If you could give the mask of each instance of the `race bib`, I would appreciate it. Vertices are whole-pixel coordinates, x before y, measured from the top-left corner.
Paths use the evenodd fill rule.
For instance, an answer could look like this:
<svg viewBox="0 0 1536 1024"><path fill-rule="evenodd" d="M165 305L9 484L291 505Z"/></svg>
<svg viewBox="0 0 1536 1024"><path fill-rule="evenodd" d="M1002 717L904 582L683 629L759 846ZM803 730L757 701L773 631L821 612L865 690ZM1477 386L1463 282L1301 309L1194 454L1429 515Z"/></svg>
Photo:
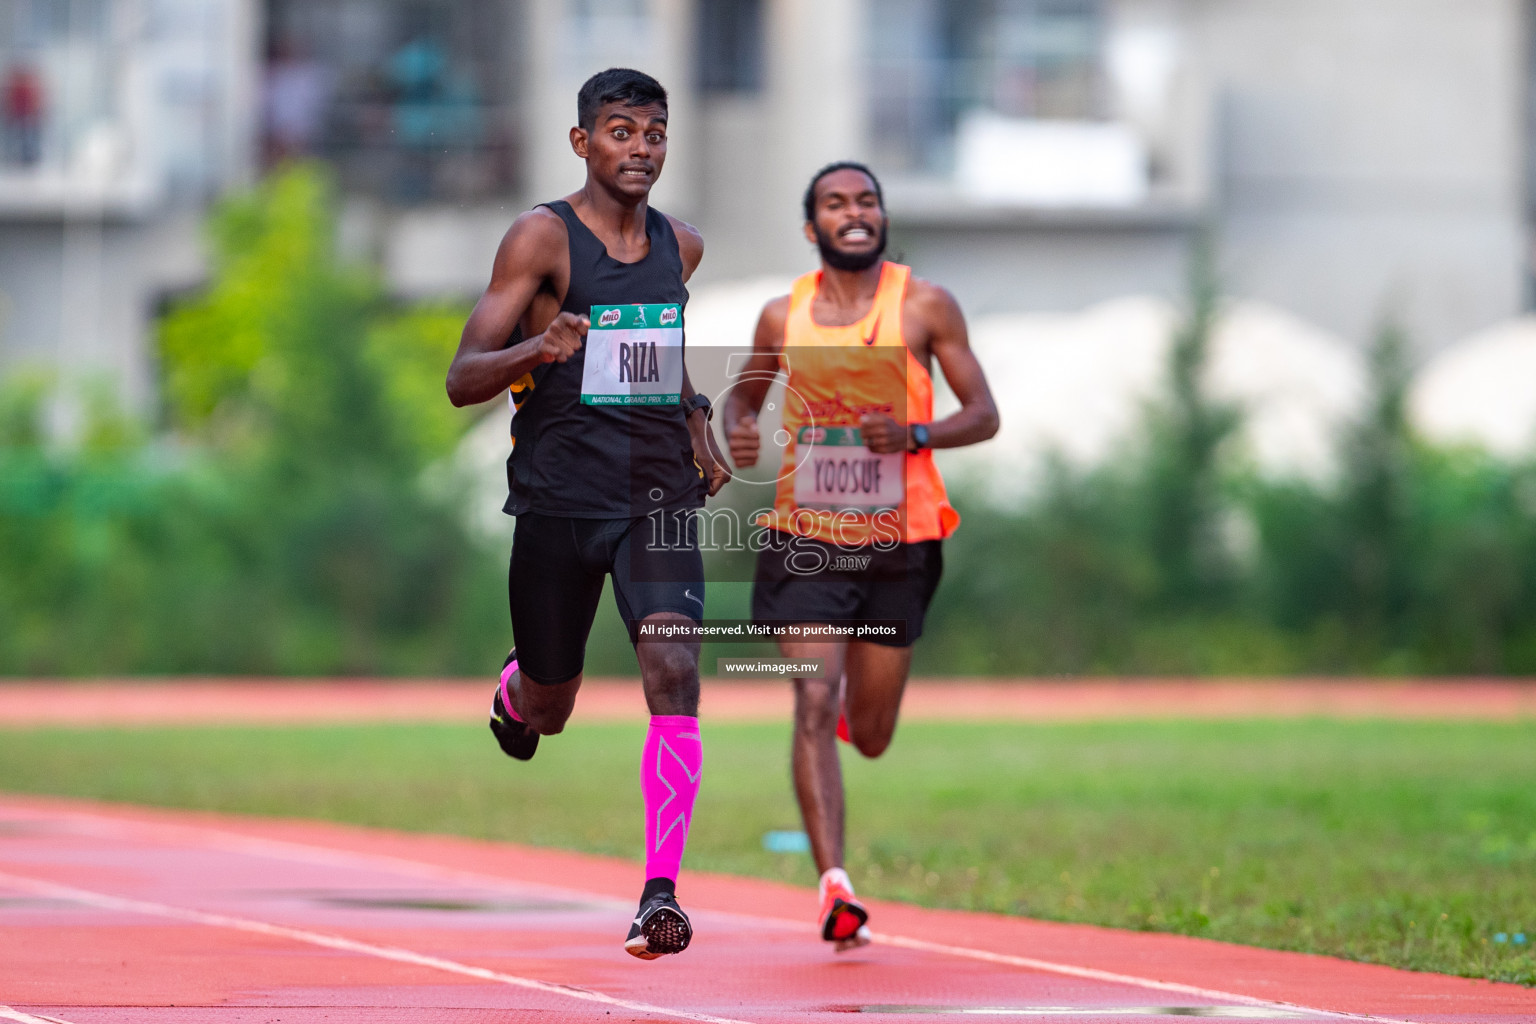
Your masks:
<svg viewBox="0 0 1536 1024"><path fill-rule="evenodd" d="M874 454L865 447L861 431L855 427L807 427L800 428L797 440L797 466L795 470L794 497L797 505L806 508L870 512L898 508L904 496L904 452Z"/></svg>
<svg viewBox="0 0 1536 1024"><path fill-rule="evenodd" d="M683 373L683 334L680 304L628 304L590 307L590 328L587 334L581 400L586 405L670 405L679 403Z"/></svg>

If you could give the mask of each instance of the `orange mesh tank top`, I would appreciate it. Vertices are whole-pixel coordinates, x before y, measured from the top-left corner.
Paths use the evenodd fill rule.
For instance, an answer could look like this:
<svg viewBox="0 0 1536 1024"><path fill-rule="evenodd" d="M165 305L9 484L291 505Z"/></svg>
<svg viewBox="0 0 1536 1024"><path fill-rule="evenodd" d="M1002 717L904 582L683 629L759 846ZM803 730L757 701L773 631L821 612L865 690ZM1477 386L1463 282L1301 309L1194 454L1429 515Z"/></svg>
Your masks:
<svg viewBox="0 0 1536 1024"><path fill-rule="evenodd" d="M788 436L772 512L761 519L763 526L840 545L926 541L948 537L961 517L951 506L931 452L874 454L863 445L860 418L870 412L886 413L902 424L932 420L934 383L906 346L902 330L902 310L911 268L886 261L870 311L858 323L833 327L816 324L811 310L821 279L820 270L800 277L792 286L781 363L788 372L783 417Z"/></svg>

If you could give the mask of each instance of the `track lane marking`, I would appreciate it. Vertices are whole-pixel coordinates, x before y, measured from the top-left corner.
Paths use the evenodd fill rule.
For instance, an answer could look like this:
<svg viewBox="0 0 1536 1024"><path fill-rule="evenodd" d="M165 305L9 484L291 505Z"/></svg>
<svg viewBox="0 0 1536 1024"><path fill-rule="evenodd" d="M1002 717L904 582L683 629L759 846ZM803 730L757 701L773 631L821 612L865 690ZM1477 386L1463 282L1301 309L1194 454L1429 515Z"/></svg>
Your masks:
<svg viewBox="0 0 1536 1024"><path fill-rule="evenodd" d="M141 914L289 940L426 968L549 994L559 995L607 1006L705 1024L753 1024L745 1021L670 1008L612 996L590 989L507 974L397 947L377 945L339 936L239 917L207 912L87 890L0 871L0 882L24 890L53 896L102 909ZM26 1024L36 1024L37 1018L23 1018Z"/></svg>
<svg viewBox="0 0 1536 1024"><path fill-rule="evenodd" d="M271 839L205 826L166 822L151 822L85 812L67 811L49 814L52 819L69 819L95 835L127 834L145 841L164 841L169 834L185 833L196 839L202 848L247 856L340 868L370 867L375 870L390 870L431 879L545 894L552 898L581 900L622 910L627 916L634 902L548 883L518 880L391 855L341 850L283 839Z"/></svg>
<svg viewBox="0 0 1536 1024"><path fill-rule="evenodd" d="M0 1005L0 1020L17 1022L17 1024L70 1024L70 1022L54 1017L42 1017L27 1014L8 1006Z"/></svg>
<svg viewBox="0 0 1536 1024"><path fill-rule="evenodd" d="M1211 999L1231 1001L1247 1007L1276 1009L1336 1019L1369 1021L1375 1024L1420 1024L1406 1020L1325 1009L1184 984L1143 978L1136 976L965 947L953 946L900 936L874 933L874 942L924 952L937 953L1085 979L1122 984Z"/></svg>
<svg viewBox="0 0 1536 1024"><path fill-rule="evenodd" d="M392 855L359 853L288 840L267 839L201 825L142 821L86 812L42 812L44 817L81 819L92 824L114 826L120 832L156 834L170 832L202 837L205 847L250 855L332 865L365 864L450 880L470 881L512 888L529 888L591 899L594 894L564 887L532 883L441 866ZM998 964L1040 972L1227 1001L1246 1006L1299 1011L1331 1019L1367 1021L1376 1024L1421 1024L1403 1019L1325 1009L1220 990L967 947L950 945L876 932L873 940L878 944ZM734 911L705 911L713 915L771 924L778 928L805 930L804 922Z"/></svg>

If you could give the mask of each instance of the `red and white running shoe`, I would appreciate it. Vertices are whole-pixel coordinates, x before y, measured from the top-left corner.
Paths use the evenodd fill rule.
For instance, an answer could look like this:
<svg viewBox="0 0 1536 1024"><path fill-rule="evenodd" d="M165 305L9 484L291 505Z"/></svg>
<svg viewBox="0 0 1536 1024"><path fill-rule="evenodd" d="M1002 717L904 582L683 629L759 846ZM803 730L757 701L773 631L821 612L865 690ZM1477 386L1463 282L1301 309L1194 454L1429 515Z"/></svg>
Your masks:
<svg viewBox="0 0 1536 1024"><path fill-rule="evenodd" d="M822 939L834 943L835 952L842 952L869 944L873 938L867 926L868 914L864 906L855 898L850 881L843 868L832 868L823 874L820 883L820 918Z"/></svg>
<svg viewBox="0 0 1536 1024"><path fill-rule="evenodd" d="M862 947L873 943L872 934L867 925L861 925L851 938L837 941L834 945L834 951L839 953Z"/></svg>

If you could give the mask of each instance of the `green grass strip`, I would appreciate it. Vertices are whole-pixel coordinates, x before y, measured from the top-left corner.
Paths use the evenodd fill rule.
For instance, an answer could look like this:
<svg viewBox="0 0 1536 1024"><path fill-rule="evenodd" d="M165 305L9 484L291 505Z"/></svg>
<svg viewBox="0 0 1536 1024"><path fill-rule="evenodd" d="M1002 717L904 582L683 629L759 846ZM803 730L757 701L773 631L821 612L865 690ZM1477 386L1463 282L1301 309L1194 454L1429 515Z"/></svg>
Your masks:
<svg viewBox="0 0 1536 1024"><path fill-rule="evenodd" d="M1536 723L1482 724L1289 721L1227 723L907 724L886 756L872 763L843 748L849 801L849 869L862 894L925 904L1183 934L1536 985ZM580 722L579 715L565 734L545 739L532 763L504 759L483 727L430 725L291 728L186 728L0 732L0 789L256 814L295 816L522 842L640 859L642 822L637 777L642 727ZM788 782L788 725L711 724L705 719L706 771L687 858L691 867L813 884L810 858L763 851L765 831L800 827Z"/></svg>

